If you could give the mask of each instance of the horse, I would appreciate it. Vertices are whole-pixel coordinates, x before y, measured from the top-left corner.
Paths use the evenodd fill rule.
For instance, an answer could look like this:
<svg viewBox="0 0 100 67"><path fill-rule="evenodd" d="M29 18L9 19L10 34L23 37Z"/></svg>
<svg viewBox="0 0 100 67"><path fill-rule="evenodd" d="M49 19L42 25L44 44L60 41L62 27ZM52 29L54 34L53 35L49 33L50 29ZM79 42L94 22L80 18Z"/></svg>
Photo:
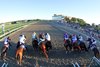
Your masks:
<svg viewBox="0 0 100 67"><path fill-rule="evenodd" d="M90 47L93 52L95 57L98 57L100 54L98 49L97 49L96 45L93 45L91 39L90 38L86 41L90 41L89 42L88 50Z"/></svg>
<svg viewBox="0 0 100 67"><path fill-rule="evenodd" d="M48 56L45 44L44 42L41 42L39 46L40 50L42 51L48 61Z"/></svg>
<svg viewBox="0 0 100 67"><path fill-rule="evenodd" d="M99 57L100 54L98 49L97 48L93 48L92 51L94 52L94 56L97 57Z"/></svg>
<svg viewBox="0 0 100 67"><path fill-rule="evenodd" d="M34 49L34 50L38 49L38 41L39 40L36 39L32 40L32 45Z"/></svg>
<svg viewBox="0 0 100 67"><path fill-rule="evenodd" d="M69 51L68 47L69 47L71 51L72 47L70 40L68 39L69 40L64 40L64 46L67 52L68 51Z"/></svg>
<svg viewBox="0 0 100 67"><path fill-rule="evenodd" d="M79 50L80 51L81 50L80 46L79 46L77 41L73 43L72 42L72 46L74 50Z"/></svg>
<svg viewBox="0 0 100 67"><path fill-rule="evenodd" d="M16 51L16 55L17 63L21 65L22 63L23 51L27 49L24 47L26 46L22 45L18 47Z"/></svg>
<svg viewBox="0 0 100 67"><path fill-rule="evenodd" d="M4 45L1 50L1 59L4 60L5 60L7 54L8 48L11 46L10 41L9 43Z"/></svg>
<svg viewBox="0 0 100 67"><path fill-rule="evenodd" d="M53 48L52 47L51 41L47 41L47 39L45 44L46 46L46 50L48 51Z"/></svg>
<svg viewBox="0 0 100 67"><path fill-rule="evenodd" d="M3 46L1 50L1 59L4 60L5 60L8 49L8 47L4 46Z"/></svg>
<svg viewBox="0 0 100 67"><path fill-rule="evenodd" d="M88 51L88 50L84 42L80 41L79 45L82 51L83 50Z"/></svg>

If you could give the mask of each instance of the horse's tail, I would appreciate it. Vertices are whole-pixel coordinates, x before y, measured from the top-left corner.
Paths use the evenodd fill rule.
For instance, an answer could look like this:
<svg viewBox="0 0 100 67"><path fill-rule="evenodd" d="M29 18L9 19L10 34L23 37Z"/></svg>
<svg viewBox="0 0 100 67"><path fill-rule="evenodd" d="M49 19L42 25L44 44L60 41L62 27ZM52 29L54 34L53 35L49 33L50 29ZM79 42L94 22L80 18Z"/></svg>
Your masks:
<svg viewBox="0 0 100 67"><path fill-rule="evenodd" d="M46 49L46 47L44 43L41 44L42 50L46 58L47 59L48 59L48 55Z"/></svg>

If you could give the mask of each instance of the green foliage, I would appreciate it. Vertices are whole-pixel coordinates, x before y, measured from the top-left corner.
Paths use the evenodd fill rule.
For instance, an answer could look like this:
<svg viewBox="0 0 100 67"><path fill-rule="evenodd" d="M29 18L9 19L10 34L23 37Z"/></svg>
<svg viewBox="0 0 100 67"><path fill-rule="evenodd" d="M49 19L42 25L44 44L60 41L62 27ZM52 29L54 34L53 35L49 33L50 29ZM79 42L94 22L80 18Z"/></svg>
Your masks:
<svg viewBox="0 0 100 67"><path fill-rule="evenodd" d="M24 23L26 22L16 21L18 23L14 24L13 24L10 22L5 23L5 27L4 30L5 28L5 33L17 28L18 28L25 25L30 24L28 22ZM2 35L2 28L0 24L0 35Z"/></svg>
<svg viewBox="0 0 100 67"><path fill-rule="evenodd" d="M77 18L77 22L82 26L86 26L86 23L83 19Z"/></svg>
<svg viewBox="0 0 100 67"><path fill-rule="evenodd" d="M65 16L64 19L65 21L74 23L78 23L82 26L86 26L87 23L82 19L73 17L70 19L69 17Z"/></svg>
<svg viewBox="0 0 100 67"><path fill-rule="evenodd" d="M65 21L70 22L71 20L70 21L69 17L65 16L64 19Z"/></svg>
<svg viewBox="0 0 100 67"><path fill-rule="evenodd" d="M92 23L92 27L96 27L95 23Z"/></svg>
<svg viewBox="0 0 100 67"><path fill-rule="evenodd" d="M99 30L100 30L100 26L99 25L95 25L94 28L94 29Z"/></svg>
<svg viewBox="0 0 100 67"><path fill-rule="evenodd" d="M73 17L70 19L72 20L70 21L75 23L77 20L77 18Z"/></svg>

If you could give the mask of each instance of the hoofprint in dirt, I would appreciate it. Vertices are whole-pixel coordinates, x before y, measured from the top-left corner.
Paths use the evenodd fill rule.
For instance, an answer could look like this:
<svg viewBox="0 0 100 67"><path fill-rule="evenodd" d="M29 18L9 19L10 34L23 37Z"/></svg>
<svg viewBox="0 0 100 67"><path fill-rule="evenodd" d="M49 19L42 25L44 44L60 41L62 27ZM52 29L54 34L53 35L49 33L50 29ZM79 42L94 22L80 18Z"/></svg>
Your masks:
<svg viewBox="0 0 100 67"><path fill-rule="evenodd" d="M72 33L74 33L74 32L67 29L63 30L64 29L58 26L54 26L57 24L51 24L54 22L41 22L43 23L39 22L41 23L32 24L29 26L11 35L10 36L12 40L12 44L11 42L12 45L8 52L7 61L6 61L9 65L7 66L12 67L17 67L19 66L16 61L15 57L16 45L17 44L19 35L22 34L26 35L27 40L26 43L27 48L28 46L28 51L25 52L23 58L22 67L34 67L37 63L39 66L48 67L66 67L64 66L71 67L72 65L72 63L78 62L81 66L86 65L88 65L90 63L90 59L93 57L93 53L91 52L76 52L74 51L66 54L66 53L63 43L63 35L66 31L70 32L69 31ZM32 47L32 33L35 32L37 33L37 35L41 32L45 32L46 34L46 32L50 33L51 37L51 38L53 49L48 53L49 57L48 62L46 60L45 56L39 53L40 52L35 52ZM3 62L1 59L0 62L0 66L1 66Z"/></svg>

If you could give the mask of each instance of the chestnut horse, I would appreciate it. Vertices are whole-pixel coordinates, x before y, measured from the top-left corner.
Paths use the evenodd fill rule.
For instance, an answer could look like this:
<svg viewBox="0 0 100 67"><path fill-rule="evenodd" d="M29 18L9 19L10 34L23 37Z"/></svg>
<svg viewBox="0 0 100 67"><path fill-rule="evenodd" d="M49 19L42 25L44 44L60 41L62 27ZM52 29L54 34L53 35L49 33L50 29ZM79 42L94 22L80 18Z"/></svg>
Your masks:
<svg viewBox="0 0 100 67"><path fill-rule="evenodd" d="M39 46L39 47L42 51L48 61L48 55L46 49L45 43L43 42L41 42Z"/></svg>
<svg viewBox="0 0 100 67"><path fill-rule="evenodd" d="M24 49L25 51L26 49L24 45L21 45L21 46L17 48L16 53L16 55L17 63L21 65L22 61L23 53Z"/></svg>

